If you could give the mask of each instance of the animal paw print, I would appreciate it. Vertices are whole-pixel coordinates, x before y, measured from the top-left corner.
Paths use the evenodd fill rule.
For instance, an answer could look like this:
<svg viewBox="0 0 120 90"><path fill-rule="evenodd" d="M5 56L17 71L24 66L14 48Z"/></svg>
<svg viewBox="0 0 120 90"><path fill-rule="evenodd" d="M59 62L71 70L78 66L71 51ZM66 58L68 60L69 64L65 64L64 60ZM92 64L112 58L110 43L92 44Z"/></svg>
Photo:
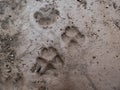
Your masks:
<svg viewBox="0 0 120 90"><path fill-rule="evenodd" d="M52 24L57 21L57 19L59 15L59 11L56 9L51 5L46 5L46 7L40 8L40 10L35 12L34 15L34 17L36 21L39 25L48 25Z"/></svg>
<svg viewBox="0 0 120 90"><path fill-rule="evenodd" d="M61 69L62 66L63 68L64 62L60 55L56 49L52 47L47 47L49 48L43 48L41 52L41 55L36 58L36 62L32 68L31 69L32 72L35 72L41 75L45 74L48 70L57 70Z"/></svg>
<svg viewBox="0 0 120 90"><path fill-rule="evenodd" d="M85 39L85 36L80 32L79 31L77 27L73 26L68 26L65 28L65 32L61 35L61 37L64 43L68 46L73 45L71 44L75 45L73 44L79 44L80 46L84 43Z"/></svg>

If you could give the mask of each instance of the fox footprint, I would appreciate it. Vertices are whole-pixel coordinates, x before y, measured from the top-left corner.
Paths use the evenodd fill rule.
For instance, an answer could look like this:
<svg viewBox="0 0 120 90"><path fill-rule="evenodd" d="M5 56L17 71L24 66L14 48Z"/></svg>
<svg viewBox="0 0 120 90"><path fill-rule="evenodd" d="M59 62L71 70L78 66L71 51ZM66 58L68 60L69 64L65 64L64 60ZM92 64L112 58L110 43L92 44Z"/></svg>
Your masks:
<svg viewBox="0 0 120 90"><path fill-rule="evenodd" d="M65 32L61 35L61 37L64 43L68 46L79 44L81 47L82 45L83 44L85 40L85 36L80 32L79 31L77 27L75 26L68 26L65 28Z"/></svg>
<svg viewBox="0 0 120 90"><path fill-rule="evenodd" d="M32 72L35 72L41 75L45 74L48 70L60 70L61 66L62 68L64 64L64 62L60 55L55 48L51 47L47 47L49 48L43 48L41 52L41 55L36 58L36 62L32 68L31 69Z"/></svg>
<svg viewBox="0 0 120 90"><path fill-rule="evenodd" d="M50 5L46 5L45 7L41 8L40 9L40 10L35 12L34 15L34 17L36 21L39 25L48 25L52 24L56 22L60 13L59 11L52 6Z"/></svg>

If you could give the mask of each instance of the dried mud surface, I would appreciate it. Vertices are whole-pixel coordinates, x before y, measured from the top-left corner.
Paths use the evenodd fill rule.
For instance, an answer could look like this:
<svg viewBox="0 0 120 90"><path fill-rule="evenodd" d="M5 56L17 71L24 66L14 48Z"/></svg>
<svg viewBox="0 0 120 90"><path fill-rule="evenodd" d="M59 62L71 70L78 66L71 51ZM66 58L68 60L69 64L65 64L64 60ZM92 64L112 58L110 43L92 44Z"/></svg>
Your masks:
<svg viewBox="0 0 120 90"><path fill-rule="evenodd" d="M120 0L0 0L0 90L120 90Z"/></svg>

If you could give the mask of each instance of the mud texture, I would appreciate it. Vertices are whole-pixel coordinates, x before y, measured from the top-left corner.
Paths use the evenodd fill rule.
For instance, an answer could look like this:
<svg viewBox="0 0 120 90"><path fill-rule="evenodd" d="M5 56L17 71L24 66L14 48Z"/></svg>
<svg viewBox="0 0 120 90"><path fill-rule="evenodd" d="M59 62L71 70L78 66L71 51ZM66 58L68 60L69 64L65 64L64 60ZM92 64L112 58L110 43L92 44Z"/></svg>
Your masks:
<svg viewBox="0 0 120 90"><path fill-rule="evenodd" d="M0 90L120 90L120 0L0 0Z"/></svg>

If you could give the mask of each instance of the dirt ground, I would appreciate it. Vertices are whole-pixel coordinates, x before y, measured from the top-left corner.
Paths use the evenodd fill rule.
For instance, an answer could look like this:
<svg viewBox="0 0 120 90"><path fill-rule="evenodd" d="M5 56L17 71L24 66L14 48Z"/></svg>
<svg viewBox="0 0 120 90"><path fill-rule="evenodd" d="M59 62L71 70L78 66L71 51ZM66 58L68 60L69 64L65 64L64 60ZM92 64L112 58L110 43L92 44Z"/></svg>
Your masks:
<svg viewBox="0 0 120 90"><path fill-rule="evenodd" d="M0 90L120 90L120 0L0 0Z"/></svg>

